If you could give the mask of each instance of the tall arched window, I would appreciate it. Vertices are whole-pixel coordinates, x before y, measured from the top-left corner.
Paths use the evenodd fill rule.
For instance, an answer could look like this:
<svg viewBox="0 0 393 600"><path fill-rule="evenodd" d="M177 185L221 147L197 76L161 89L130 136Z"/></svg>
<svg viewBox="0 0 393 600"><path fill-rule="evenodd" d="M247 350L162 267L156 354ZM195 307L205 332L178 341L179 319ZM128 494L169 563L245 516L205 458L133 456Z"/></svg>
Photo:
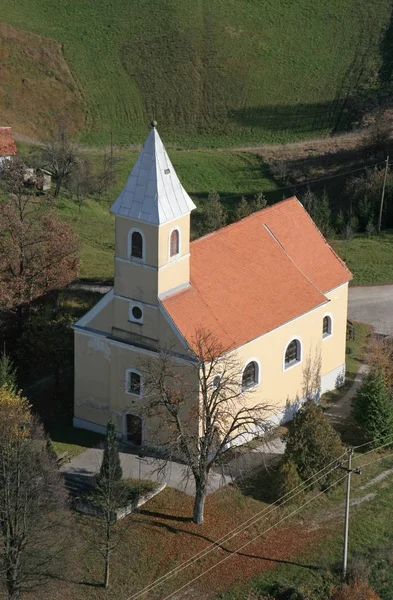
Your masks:
<svg viewBox="0 0 393 600"><path fill-rule="evenodd" d="M131 256L135 258L142 259L143 259L143 238L141 233L137 231L132 232L131 243Z"/></svg>
<svg viewBox="0 0 393 600"><path fill-rule="evenodd" d="M175 230L173 230L170 236L170 257L176 256L179 252L180 248L179 247L179 232L176 228Z"/></svg>
<svg viewBox="0 0 393 600"><path fill-rule="evenodd" d="M285 368L286 368L298 362L300 362L301 358L301 349L300 340L294 339L288 344L285 354Z"/></svg>
<svg viewBox="0 0 393 600"><path fill-rule="evenodd" d="M332 332L332 321L330 316L326 315L323 319L323 336L324 338L329 336Z"/></svg>
<svg viewBox="0 0 393 600"><path fill-rule="evenodd" d="M258 365L254 360L248 363L243 372L242 379L242 391L246 390L251 387L252 387L258 383Z"/></svg>

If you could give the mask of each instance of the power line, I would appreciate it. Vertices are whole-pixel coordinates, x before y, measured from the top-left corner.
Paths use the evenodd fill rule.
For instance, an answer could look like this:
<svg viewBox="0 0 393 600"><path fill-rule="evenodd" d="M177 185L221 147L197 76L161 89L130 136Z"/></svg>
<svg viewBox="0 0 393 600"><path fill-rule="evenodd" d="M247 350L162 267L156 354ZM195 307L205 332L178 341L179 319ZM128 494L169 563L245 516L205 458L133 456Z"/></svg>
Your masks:
<svg viewBox="0 0 393 600"><path fill-rule="evenodd" d="M346 452L318 471L313 475L278 499L270 506L263 509L230 531L224 536L213 542L207 547L185 561L180 565L163 575L144 588L132 595L126 600L136 600L176 575L189 566L190 566L217 548L222 543L229 541L268 515L279 507L291 500L334 470L336 466L313 481L315 477L339 461L346 453ZM390 435L384 436L354 447L354 450L362 447L393 436L391 433ZM381 446L371 450L363 455L364 456L388 445L393 442L388 442Z"/></svg>
<svg viewBox="0 0 393 600"><path fill-rule="evenodd" d="M237 554L247 546L253 543L263 535L309 504L317 498L328 491L332 487L340 482L348 476L346 474L331 484L324 490L319 493L296 509L262 532L238 548L230 554L222 559L217 563L182 586L163 599L168 600L197 580L233 556L233 554ZM379 461L387 458L386 456L382 456L359 467L362 468Z"/></svg>
<svg viewBox="0 0 393 600"><path fill-rule="evenodd" d="M372 440L356 446L353 446L353 450L356 450L365 446L367 446L384 439L393 437L393 432L392 434L388 434L384 436L379 437ZM365 455L371 452L376 451L376 449L373 449L364 454ZM380 446L383 447L385 446Z"/></svg>
<svg viewBox="0 0 393 600"><path fill-rule="evenodd" d="M230 540L237 536L250 526L254 525L263 518L267 516L279 507L288 502L337 468L337 461L347 454L346 452L318 471L306 480L288 492L276 501L270 506L263 509L235 528L203 550L180 565L159 578L141 590L131 596L126 600L135 600L163 583L197 561L216 549L218 545ZM336 463L336 466L321 475L316 480L314 478ZM299 488L303 488L298 491L294 494Z"/></svg>
<svg viewBox="0 0 393 600"><path fill-rule="evenodd" d="M281 519L276 523L263 531L252 539L247 542L238 548L230 554L222 559L217 563L209 568L199 575L194 578L184 585L173 592L168 596L165 597L164 600L168 600L178 593L203 576L233 556L233 554L238 554L242 550L249 545L253 543L263 535L273 529L278 525L293 515L298 512L317 498L328 491L332 487L347 477L347 475L345 475L329 485L325 490L321 491L312 498L290 513Z"/></svg>

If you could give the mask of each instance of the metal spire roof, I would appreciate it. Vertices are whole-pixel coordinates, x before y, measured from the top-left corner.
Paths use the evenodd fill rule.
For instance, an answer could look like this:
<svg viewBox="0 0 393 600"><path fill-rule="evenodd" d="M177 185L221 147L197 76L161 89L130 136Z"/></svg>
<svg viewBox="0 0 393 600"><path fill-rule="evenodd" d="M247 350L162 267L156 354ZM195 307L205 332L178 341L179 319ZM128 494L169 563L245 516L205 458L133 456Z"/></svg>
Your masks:
<svg viewBox="0 0 393 600"><path fill-rule="evenodd" d="M121 193L111 207L111 212L118 215L127 217L156 225L160 225L187 214L196 207L184 189L179 180L156 129L154 125L139 155L136 163Z"/></svg>

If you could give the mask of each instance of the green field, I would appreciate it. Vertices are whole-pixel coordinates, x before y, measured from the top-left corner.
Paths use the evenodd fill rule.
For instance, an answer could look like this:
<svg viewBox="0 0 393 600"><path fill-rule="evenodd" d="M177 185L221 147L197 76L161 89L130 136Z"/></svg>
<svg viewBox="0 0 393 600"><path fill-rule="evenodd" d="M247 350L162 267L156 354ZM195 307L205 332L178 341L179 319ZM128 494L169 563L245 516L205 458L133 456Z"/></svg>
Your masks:
<svg viewBox="0 0 393 600"><path fill-rule="evenodd" d="M161 131L168 143L186 146L228 146L241 143L285 142L346 129L356 116L350 109L363 98L391 84L391 0L334 0L319 2L308 0L217 0L210 2L203 0L61 0L0 0L1 24L15 27L17 31L0 28L0 47L2 59L2 86L0 96L0 120L5 119L19 132L37 137L46 132L65 115L80 132L80 139L91 144L108 144L111 130L116 144L140 142L145 138L154 103ZM48 41L32 38L31 33L45 37Z"/></svg>
<svg viewBox="0 0 393 600"><path fill-rule="evenodd" d="M367 285L388 284L393 282L393 231L389 231L384 231L379 235L375 235L369 239L365 234L357 234L349 243L347 249L345 242L338 240L332 240L332 246L343 259L347 258L347 264L354 276L351 285Z"/></svg>

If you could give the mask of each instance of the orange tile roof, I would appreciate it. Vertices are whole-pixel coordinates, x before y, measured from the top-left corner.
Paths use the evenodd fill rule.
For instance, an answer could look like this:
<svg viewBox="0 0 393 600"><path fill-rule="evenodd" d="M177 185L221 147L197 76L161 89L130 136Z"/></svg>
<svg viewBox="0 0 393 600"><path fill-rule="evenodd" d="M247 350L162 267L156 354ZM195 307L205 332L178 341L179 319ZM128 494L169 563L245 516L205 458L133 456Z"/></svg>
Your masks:
<svg viewBox="0 0 393 600"><path fill-rule="evenodd" d="M5 156L16 155L17 151L16 145L13 138L12 133L11 127L0 127L0 156Z"/></svg>
<svg viewBox="0 0 393 600"><path fill-rule="evenodd" d="M203 328L213 333L227 349L240 346L328 301L323 293L350 280L351 274L327 243L297 198L290 198L191 243L190 257L191 287L163 298L163 305L178 328L191 345L196 331Z"/></svg>

